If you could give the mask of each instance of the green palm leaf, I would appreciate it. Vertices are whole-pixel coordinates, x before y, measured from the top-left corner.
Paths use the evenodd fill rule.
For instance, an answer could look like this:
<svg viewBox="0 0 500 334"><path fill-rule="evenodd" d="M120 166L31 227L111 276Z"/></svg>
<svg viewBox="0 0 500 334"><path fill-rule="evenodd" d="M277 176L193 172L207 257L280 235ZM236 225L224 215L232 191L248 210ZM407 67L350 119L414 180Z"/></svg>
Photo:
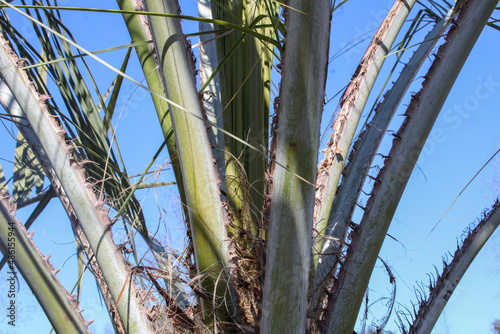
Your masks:
<svg viewBox="0 0 500 334"><path fill-rule="evenodd" d="M17 143L15 154L13 181L13 198L14 202L19 202L29 198L34 188L35 190L35 196L39 195L43 192L43 187L45 174L38 160L29 147L29 146L25 141L21 132L18 132Z"/></svg>

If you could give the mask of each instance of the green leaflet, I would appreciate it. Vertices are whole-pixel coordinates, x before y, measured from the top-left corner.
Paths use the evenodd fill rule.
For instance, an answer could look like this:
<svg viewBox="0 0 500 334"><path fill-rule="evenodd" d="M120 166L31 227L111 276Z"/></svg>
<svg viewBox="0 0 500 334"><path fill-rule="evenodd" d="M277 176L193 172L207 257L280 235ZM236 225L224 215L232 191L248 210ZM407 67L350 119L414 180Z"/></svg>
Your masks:
<svg viewBox="0 0 500 334"><path fill-rule="evenodd" d="M13 198L14 202L19 202L29 198L34 188L35 188L35 196L40 195L43 191L43 187L45 174L38 160L26 142L22 134L18 131L17 143L15 153L13 184Z"/></svg>
<svg viewBox="0 0 500 334"><path fill-rule="evenodd" d="M1 164L0 166L0 191L2 195L7 195L8 193L7 181L6 181L4 172L3 171Z"/></svg>

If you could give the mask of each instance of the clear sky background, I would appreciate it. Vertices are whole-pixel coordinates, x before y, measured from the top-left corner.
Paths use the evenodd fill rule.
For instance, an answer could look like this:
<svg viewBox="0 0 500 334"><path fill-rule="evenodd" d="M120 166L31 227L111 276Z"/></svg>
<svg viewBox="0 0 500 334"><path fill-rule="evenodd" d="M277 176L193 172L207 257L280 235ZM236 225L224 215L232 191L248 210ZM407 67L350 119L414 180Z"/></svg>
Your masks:
<svg viewBox="0 0 500 334"><path fill-rule="evenodd" d="M500 88L500 67L498 63L500 32L486 27L456 83L437 121L401 201L389 233L395 240L387 238L380 257L390 265L396 277L397 289L397 310L405 305L411 309L411 302L416 302L414 289L420 281L427 285L429 273L435 273L434 265L441 271L442 256L449 252L454 252L463 232L487 208L500 193L500 159L495 159L464 192L433 232L429 233L461 190L500 146L499 122ZM497 231L480 253L451 298L433 333L490 333L492 320L500 318L500 235ZM351 0L334 14L330 50L332 57L352 41L361 36L371 37L336 57L329 67L327 87L327 99L341 90L350 78L376 29L394 1ZM113 121L130 176L142 172L164 139L148 93L125 81L119 100L120 115ZM52 253L51 261L56 268L63 268L58 277L69 290L77 279L75 248L70 226L65 214L57 200L53 200L34 225L35 241L44 254ZM121 15L71 12L62 12L63 20L74 34L77 41L88 50L98 50L130 43ZM158 227L163 236L162 241L175 248L182 248L185 242L179 201L174 186L152 190L138 190L137 197L142 202L150 230ZM3 307L0 311L0 333L50 332L50 325L25 283L21 283L21 289L17 301L19 309L16 330L12 331L6 325ZM100 301L91 275L86 273L82 306L86 320L96 320L90 329L95 333L106 333L110 328L107 311ZM382 317L385 311L384 300L376 300L389 296L390 286L388 277L379 261L370 286L370 320ZM12 163L15 144L9 133L17 133L12 124L4 121L0 126L0 162L7 176L12 175ZM103 92L115 77L112 72L93 61L88 59ZM63 5L109 8L117 7L114 1L74 1L59 1ZM121 50L99 55L116 67L120 67L126 50ZM185 15L196 15L196 0L179 0ZM6 272L4 268L0 273L0 305L6 305ZM338 102L337 98L325 106L323 130L333 115ZM144 78L135 58L126 72L138 81ZM173 181L170 170L154 176L157 181ZM18 211L18 218L25 220L34 207ZM157 161L156 168L169 161L165 150ZM385 329L398 332L393 316ZM420 87L422 78L416 79L411 91L416 92ZM197 24L186 23L187 33L196 30ZM401 119L396 116L392 130L397 130ZM382 146L386 153L390 147L390 138ZM377 94L382 84L377 82L373 95ZM388 65L380 77L385 80ZM392 64L392 58L388 58L386 65ZM373 97L367 108L373 104ZM118 228L117 235L123 232Z"/></svg>

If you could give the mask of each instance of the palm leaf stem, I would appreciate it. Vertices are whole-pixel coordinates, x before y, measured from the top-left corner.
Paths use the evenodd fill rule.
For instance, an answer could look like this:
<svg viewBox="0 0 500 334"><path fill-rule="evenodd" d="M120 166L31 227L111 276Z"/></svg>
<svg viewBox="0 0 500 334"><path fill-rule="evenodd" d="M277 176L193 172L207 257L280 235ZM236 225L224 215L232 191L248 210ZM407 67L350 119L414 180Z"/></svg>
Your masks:
<svg viewBox="0 0 500 334"><path fill-rule="evenodd" d="M405 67L389 92L384 96L384 100L375 108L375 114L355 143L343 174L344 175L342 184L339 188L330 213L325 235L327 240L322 247L320 260L316 274L313 295L325 294L325 289L329 282L328 275L335 272L341 248L365 179L374 158L390 122L410 85L421 67L446 27L451 17L449 16L439 22L428 35ZM313 297L312 303L317 301L319 297ZM311 308L322 306L313 304Z"/></svg>
<svg viewBox="0 0 500 334"><path fill-rule="evenodd" d="M228 265L227 235L225 230L220 202L219 176L214 163L206 126L203 120L202 107L195 84L192 60L178 18L151 16L149 22L162 76L165 94L170 101L170 114L175 135L186 198L186 203L189 215L190 232L193 240L195 261L198 273L204 275L201 284L205 292L213 296L217 304L222 303L226 305L227 314L223 309L207 302L203 303L205 322L212 325L235 314L234 298L226 270ZM144 2L148 11L176 13L177 9L172 2L147 1ZM183 111L187 110L196 117L192 117Z"/></svg>
<svg viewBox="0 0 500 334"><path fill-rule="evenodd" d="M348 249L345 262L340 271L338 280L332 292L328 307L331 312L328 329L329 333L351 332L379 252L397 206L420 153L435 121L452 87L470 52L498 1L494 0L482 1L470 0L462 7L456 20L451 26L446 38L446 43L441 46L423 84L420 92L414 95L406 113L407 118L393 140L393 146L385 163L376 180L359 227L352 232L352 241Z"/></svg>
<svg viewBox="0 0 500 334"><path fill-rule="evenodd" d="M260 328L263 333L304 333L306 329L307 297L309 285L312 254L312 222L314 207L314 187L310 183L316 179L317 159L321 115L323 110L324 94L328 62L328 43L330 36L330 1L291 0L287 4L295 10L289 10L286 19L286 49L283 59L283 66L276 140L276 161L283 165L309 182L303 181L278 165L274 169L269 230L266 240L267 245L265 274Z"/></svg>
<svg viewBox="0 0 500 334"><path fill-rule="evenodd" d="M126 267L122 257L112 239L111 230L112 224L104 210L98 208L99 204L95 195L86 183L83 168L77 164L71 156L71 150L65 142L62 130L53 117L49 115L41 97L31 87L25 73L17 67L17 60L11 51L7 49L7 41L2 41L2 47L0 51L1 62L3 66L1 73L2 77L19 104L37 137L47 156L78 218L102 271L103 275L117 308L124 327L125 332L150 333L150 324L143 314L143 307L137 301L134 286L129 283L130 270ZM122 294L124 286L128 288L126 293ZM35 151L38 149L32 146Z"/></svg>
<svg viewBox="0 0 500 334"><path fill-rule="evenodd" d="M33 242L32 237L12 213L14 211L3 196L0 200L0 248L2 252L9 260L9 277L10 288L9 293L16 294L16 281L18 280L14 266L15 265L36 297L54 329L59 333L90 333L88 329L89 322L85 321L80 313L75 299L66 291L57 278L55 268L48 262L48 258L42 255ZM14 325L15 323L15 311L16 305L11 303L9 307L14 306Z"/></svg>

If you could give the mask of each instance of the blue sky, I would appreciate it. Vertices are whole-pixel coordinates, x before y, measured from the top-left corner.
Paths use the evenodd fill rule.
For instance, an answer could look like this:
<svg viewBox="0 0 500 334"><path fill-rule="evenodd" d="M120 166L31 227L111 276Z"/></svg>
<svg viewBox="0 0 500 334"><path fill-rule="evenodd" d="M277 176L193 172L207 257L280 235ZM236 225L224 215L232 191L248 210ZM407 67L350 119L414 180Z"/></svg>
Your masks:
<svg viewBox="0 0 500 334"><path fill-rule="evenodd" d="M499 122L500 88L500 68L496 62L500 49L500 32L487 27L484 31L456 83L437 121L402 199L389 233L397 242L387 237L380 257L392 267L397 280L397 302L411 307L411 301L416 302L413 288L421 281L428 284L427 274L441 269L441 257L449 251L453 253L462 233L500 193L500 159L495 159L474 181L461 196L433 232L428 234L461 190L489 158L500 146ZM497 260L500 255L500 235L498 230L480 253L453 295L433 333L489 333L493 319L500 319L500 268ZM126 81L119 100L121 115L114 120L117 134L130 174L141 173L163 141L161 131L148 94ZM52 253L51 263L62 270L58 276L66 287L72 287L76 279L76 265L74 241L68 221L58 202L54 200L34 225L35 240L44 254ZM385 1L351 0L334 14L330 52L335 54L351 41L364 34L371 36L393 2ZM130 43L120 15L63 12L63 19L74 33L78 42L89 50L97 50ZM159 227L161 233L169 232L163 241L176 248L182 248L184 241L179 202L173 186L155 190L141 190L137 194L145 209L147 221L151 228ZM368 45L369 39L335 59L330 65L327 86L327 97L332 96L347 83ZM50 325L25 284L21 284L18 300L19 309L17 330L9 333L22 333L35 330L40 333L49 332ZM108 321L105 308L101 306L92 277L87 272L82 305L86 319L94 319L93 333L105 333ZM387 295L390 288L387 276L379 262L370 285L370 302ZM13 160L14 144L3 125L0 131L0 158ZM92 61L88 62L105 89L111 83L115 74ZM62 5L115 8L115 1L75 1L58 2ZM119 67L126 51L122 50L102 55L103 59ZM195 15L196 0L180 0L184 15ZM324 113L324 129L335 110L338 99L334 99L326 107ZM383 316L385 310L381 301L370 308L370 315L376 318ZM127 73L141 81L142 74L135 59ZM172 174L166 172L158 176L158 181L172 181ZM11 174L12 166L4 160L0 160L7 176ZM0 292L6 283L5 268L0 274ZM29 215L30 209L18 211L18 216L22 221ZM159 157L157 168L169 159L166 152ZM411 91L415 92L420 88L421 79L416 79ZM394 321L390 320L387 329L398 331ZM0 321L0 333L6 333L6 327ZM1 294L0 304L5 305L6 296ZM378 92L382 83L377 82L374 92ZM381 150L389 150L389 139ZM190 31L196 29L196 24L187 26ZM392 130L398 130L396 117ZM389 57L387 64L393 63Z"/></svg>

